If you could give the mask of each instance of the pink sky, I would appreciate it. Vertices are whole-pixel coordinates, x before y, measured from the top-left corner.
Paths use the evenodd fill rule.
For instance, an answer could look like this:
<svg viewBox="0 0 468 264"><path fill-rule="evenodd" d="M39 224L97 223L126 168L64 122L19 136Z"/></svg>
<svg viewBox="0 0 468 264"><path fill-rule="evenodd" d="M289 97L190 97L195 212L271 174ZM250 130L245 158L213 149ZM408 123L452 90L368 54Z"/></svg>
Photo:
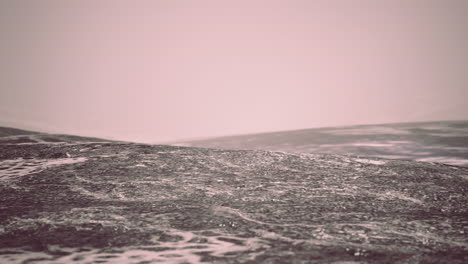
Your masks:
<svg viewBox="0 0 468 264"><path fill-rule="evenodd" d="M3 43L0 47L1 63L0 124L45 131L149 142L161 142L190 138L338 125L437 120L468 119L468 74L467 70L468 52L468 0L332 1L295 0L269 1L242 0L230 1L217 0L117 1L51 1L25 1L9 0L0 2L0 32Z"/></svg>

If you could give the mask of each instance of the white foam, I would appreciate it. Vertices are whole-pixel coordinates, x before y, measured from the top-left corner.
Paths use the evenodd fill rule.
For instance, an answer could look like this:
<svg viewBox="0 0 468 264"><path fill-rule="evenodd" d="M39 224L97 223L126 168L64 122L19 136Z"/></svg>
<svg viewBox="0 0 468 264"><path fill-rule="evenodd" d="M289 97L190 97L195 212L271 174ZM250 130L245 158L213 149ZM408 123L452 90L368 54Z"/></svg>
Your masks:
<svg viewBox="0 0 468 264"><path fill-rule="evenodd" d="M358 159L353 159L358 162L363 163L378 165L382 165L386 163L385 161L379 160L363 159L362 159L356 158Z"/></svg>
<svg viewBox="0 0 468 264"><path fill-rule="evenodd" d="M410 134L410 132L402 129L398 129L394 128L377 126L372 126L368 127L356 128L351 128L335 129L324 131L331 134L340 135L365 135L386 134L395 134L397 135Z"/></svg>
<svg viewBox="0 0 468 264"><path fill-rule="evenodd" d="M67 248L63 250L56 248L53 250L60 251L65 251L72 254L53 259L54 257L45 253L36 253L24 251L14 250L18 254L8 254L0 255L0 263L19 263L39 257L43 258L42 263L94 263L99 260L104 261L105 259L109 263L133 263L150 262L173 263L202 263L200 253L207 252L212 256L219 257L226 257L230 256L232 259L246 261L254 259L257 253L251 253L239 257L235 252L244 252L257 249L261 247L269 247L256 238L242 238L223 233L218 230L210 230L220 234L215 236L203 236L201 231L195 232L175 230L167 230L168 235L180 237L179 241L158 243L151 245L136 247L130 247L112 248L113 252L109 252L99 249L91 249L87 251L81 251L75 248L74 252ZM231 239L239 242L236 243L230 242Z"/></svg>
<svg viewBox="0 0 468 264"><path fill-rule="evenodd" d="M47 168L52 167L83 162L84 162L88 159L84 157L78 157L74 158L48 159L25 159L21 158L9 160L0 161L0 167L7 168L0 170L0 180L11 180L23 176L39 172Z"/></svg>
<svg viewBox="0 0 468 264"><path fill-rule="evenodd" d="M451 165L464 166L468 164L468 160L467 159L463 159L452 157L442 156L438 156L440 157L427 157L416 159L417 161L430 162L435 162L449 164Z"/></svg>
<svg viewBox="0 0 468 264"><path fill-rule="evenodd" d="M374 147L390 147L395 146L392 144L384 143L368 142L356 142L358 143L353 143L349 145L356 146Z"/></svg>
<svg viewBox="0 0 468 264"><path fill-rule="evenodd" d="M371 193L376 196L377 196L377 199L382 200L392 200L396 199L408 201L417 204L423 204L423 202L422 201L408 196L400 192L394 191L388 191L384 193Z"/></svg>
<svg viewBox="0 0 468 264"><path fill-rule="evenodd" d="M33 263L32 262L28 262L32 259L50 259L51 256L45 253L41 252L29 252L21 250L16 249L12 250L7 249L4 249L0 250L0 263L5 264L29 263ZM7 253L4 251L11 251L15 253Z"/></svg>

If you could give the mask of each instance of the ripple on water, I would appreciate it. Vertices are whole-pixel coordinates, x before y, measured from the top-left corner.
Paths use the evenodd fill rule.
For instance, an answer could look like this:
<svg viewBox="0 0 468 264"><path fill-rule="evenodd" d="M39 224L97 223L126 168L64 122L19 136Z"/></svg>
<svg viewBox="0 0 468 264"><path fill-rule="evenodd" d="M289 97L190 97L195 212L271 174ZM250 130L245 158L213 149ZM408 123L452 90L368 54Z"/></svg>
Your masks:
<svg viewBox="0 0 468 264"><path fill-rule="evenodd" d="M77 157L75 158L70 158L48 159L25 159L21 158L9 160L0 161L0 168L2 168L0 171L0 180L4 181L13 180L26 175L39 172L47 168L52 167L83 162L84 162L88 159L84 157Z"/></svg>
<svg viewBox="0 0 468 264"><path fill-rule="evenodd" d="M243 238L223 233L215 229L217 236L204 236L204 231L198 231L194 232L177 230L168 230L168 235L180 237L177 241L171 241L153 245L114 248L96 249L74 248L76 249L53 247L48 250L49 254L45 253L40 253L16 249L3 249L0 253L0 262L5 264L14 263L20 263L37 260L41 263L153 263L207 263L202 261L203 256L214 257L234 258L245 261L254 259L258 255L254 252L258 249L269 247L257 238Z"/></svg>

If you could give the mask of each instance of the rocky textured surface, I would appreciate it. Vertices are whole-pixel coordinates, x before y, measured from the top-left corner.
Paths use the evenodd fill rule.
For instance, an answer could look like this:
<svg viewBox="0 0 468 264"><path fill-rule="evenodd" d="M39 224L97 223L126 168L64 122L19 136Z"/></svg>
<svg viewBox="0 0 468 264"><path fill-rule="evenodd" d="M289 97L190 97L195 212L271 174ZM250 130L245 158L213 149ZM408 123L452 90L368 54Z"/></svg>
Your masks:
<svg viewBox="0 0 468 264"><path fill-rule="evenodd" d="M48 143L4 144L0 146L0 263L201 263L323 263L346 264L379 263L468 263L468 168L440 164L347 156L300 154L260 151L221 150L111 142L66 142L49 144Z"/></svg>
<svg viewBox="0 0 468 264"><path fill-rule="evenodd" d="M468 167L468 121L442 121L438 122L406 123L395 124L364 125L297 130L222 137L179 142L174 145L230 149L245 149L279 151L299 153L314 153L356 155L394 159L400 159L443 163Z"/></svg>

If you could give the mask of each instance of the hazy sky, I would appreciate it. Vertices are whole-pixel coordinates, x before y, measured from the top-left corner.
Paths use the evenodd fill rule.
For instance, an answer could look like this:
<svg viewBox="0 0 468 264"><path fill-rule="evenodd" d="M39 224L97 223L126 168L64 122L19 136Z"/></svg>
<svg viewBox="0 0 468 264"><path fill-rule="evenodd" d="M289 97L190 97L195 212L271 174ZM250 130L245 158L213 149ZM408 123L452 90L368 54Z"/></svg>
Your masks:
<svg viewBox="0 0 468 264"><path fill-rule="evenodd" d="M347 1L281 0L212 0L116 1L82 0L70 1L0 0L0 124L47 131L139 141L161 142L188 138L339 125L451 119L468 119L468 1L464 0L351 0Z"/></svg>

